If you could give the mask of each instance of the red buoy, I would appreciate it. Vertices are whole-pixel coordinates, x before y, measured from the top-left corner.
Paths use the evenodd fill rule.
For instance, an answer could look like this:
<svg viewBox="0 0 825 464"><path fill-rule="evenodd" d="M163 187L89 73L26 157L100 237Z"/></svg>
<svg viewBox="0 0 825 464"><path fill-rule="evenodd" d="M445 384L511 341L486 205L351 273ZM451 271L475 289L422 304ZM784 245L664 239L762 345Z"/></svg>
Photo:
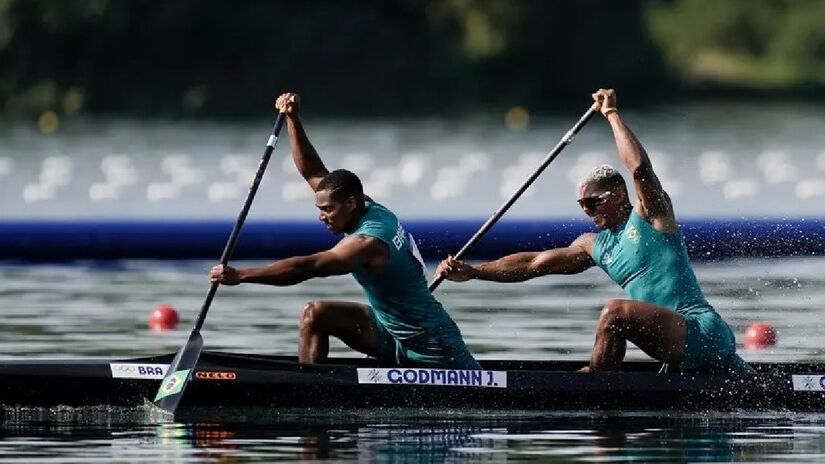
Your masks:
<svg viewBox="0 0 825 464"><path fill-rule="evenodd" d="M165 304L161 304L154 308L149 318L149 329L161 331L173 329L179 321L179 317L177 312L171 305Z"/></svg>
<svg viewBox="0 0 825 464"><path fill-rule="evenodd" d="M746 330L744 344L746 348L754 348L759 349L775 345L777 342L777 336L775 328L769 324L760 322L750 325Z"/></svg>

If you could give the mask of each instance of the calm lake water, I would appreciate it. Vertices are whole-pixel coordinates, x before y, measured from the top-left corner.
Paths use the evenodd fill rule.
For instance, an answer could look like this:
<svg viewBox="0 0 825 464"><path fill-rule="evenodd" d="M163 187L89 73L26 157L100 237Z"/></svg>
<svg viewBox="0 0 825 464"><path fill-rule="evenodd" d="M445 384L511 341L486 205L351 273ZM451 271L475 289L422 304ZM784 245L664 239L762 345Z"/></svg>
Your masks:
<svg viewBox="0 0 825 464"><path fill-rule="evenodd" d="M52 410L5 410L0 428L0 462L249 462L339 460L422 462L478 460L485 462L560 460L568 462L651 461L768 461L809 462L825 459L825 415L749 414L687 415L674 413L650 414L479 412L411 410L389 411L238 411L205 421L190 417L171 424L146 410L60 409ZM211 262L130 262L0 267L0 304L3 308L0 347L5 357L122 356L175 352L186 338L207 289L206 272ZM593 327L602 303L620 292L599 270L575 276L548 277L523 284L445 283L437 292L461 328L472 350L482 359L587 359L593 340ZM825 360L821 339L825 311L825 278L822 258L696 264L697 273L708 296L741 338L747 324L763 320L778 327L779 344L768 350L741 350L747 361ZM294 354L299 310L307 300L329 298L364 301L359 288L350 277L334 277L285 288L246 286L220 289L203 331L207 349L262 353ZM158 303L170 303L180 311L183 321L176 330L155 333L147 328L148 313ZM334 356L352 354L342 344L333 343ZM630 348L628 359L645 359L640 351Z"/></svg>
<svg viewBox="0 0 825 464"><path fill-rule="evenodd" d="M825 415L774 414L640 414L425 411L237 411L218 420L182 419L170 424L145 410L59 409L51 410L4 410L0 424L0 462L271 462L275 461L452 462L558 461L562 462L691 461L813 462L825 460ZM272 122L227 123L77 119L63 121L57 133L42 136L31 123L0 121L0 218L232 218L237 212ZM703 104L624 113L648 149L681 217L734 216L825 217L825 133L822 129L822 106ZM0 353L7 358L46 358L58 356L132 356L175 352L186 339L208 288L206 273L213 262L125 261L38 265L0 264ZM580 115L535 116L526 131L508 131L497 117L452 121L341 122L317 120L307 113L307 128L330 167L349 167L364 177L368 192L403 217L487 217ZM437 293L458 323L471 349L482 359L588 359L597 315L604 301L622 294L599 270L578 275L543 278L522 284L444 283ZM695 265L704 291L741 340L746 326L761 320L778 329L779 345L767 350L741 350L746 361L825 360L822 337L825 314L825 258L768 260L739 260ZM328 298L363 301L361 291L350 277L335 277L281 289L247 286L220 289L203 330L206 349L258 353L295 354L299 311L307 301ZM605 121L594 120L513 209L513 217L579 217L572 190L583 171L600 162L617 162ZM315 218L306 187L292 169L285 145L279 147L249 218ZM175 330L154 333L146 326L150 311L161 302L176 306L183 320ZM351 354L341 343L332 343L333 356ZM628 359L645 359L640 350L630 348Z"/></svg>

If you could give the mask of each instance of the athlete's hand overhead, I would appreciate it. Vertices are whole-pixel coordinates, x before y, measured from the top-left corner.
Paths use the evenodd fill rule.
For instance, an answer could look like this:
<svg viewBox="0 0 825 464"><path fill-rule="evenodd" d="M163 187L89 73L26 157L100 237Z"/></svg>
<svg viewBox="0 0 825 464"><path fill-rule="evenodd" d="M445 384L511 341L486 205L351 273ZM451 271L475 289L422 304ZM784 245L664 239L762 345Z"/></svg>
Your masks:
<svg viewBox="0 0 825 464"><path fill-rule="evenodd" d="M300 96L295 93L288 92L281 95L276 99L275 106L278 111L285 113L285 115L290 116L297 115L300 109Z"/></svg>
<svg viewBox="0 0 825 464"><path fill-rule="evenodd" d="M606 116L605 111L609 109L617 109L616 92L612 89L600 89L591 95L598 106L599 111Z"/></svg>

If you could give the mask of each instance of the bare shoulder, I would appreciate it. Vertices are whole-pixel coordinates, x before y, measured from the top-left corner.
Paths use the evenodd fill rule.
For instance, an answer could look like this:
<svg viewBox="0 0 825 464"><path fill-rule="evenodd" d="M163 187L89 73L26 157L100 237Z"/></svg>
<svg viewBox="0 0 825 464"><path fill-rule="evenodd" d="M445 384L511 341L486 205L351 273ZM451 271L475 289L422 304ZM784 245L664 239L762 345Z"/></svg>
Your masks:
<svg viewBox="0 0 825 464"><path fill-rule="evenodd" d="M584 233L575 239L570 245L571 248L583 248L589 255L592 251L598 234L594 233Z"/></svg>
<svg viewBox="0 0 825 464"><path fill-rule="evenodd" d="M337 252L347 254L363 254L372 255L388 252L388 246L381 240L372 236L357 234L353 234L347 236L337 243L331 250Z"/></svg>
<svg viewBox="0 0 825 464"><path fill-rule="evenodd" d="M381 241L374 237L360 234L352 234L346 236L337 243L332 249L341 248L363 248L372 246L377 243L381 243Z"/></svg>

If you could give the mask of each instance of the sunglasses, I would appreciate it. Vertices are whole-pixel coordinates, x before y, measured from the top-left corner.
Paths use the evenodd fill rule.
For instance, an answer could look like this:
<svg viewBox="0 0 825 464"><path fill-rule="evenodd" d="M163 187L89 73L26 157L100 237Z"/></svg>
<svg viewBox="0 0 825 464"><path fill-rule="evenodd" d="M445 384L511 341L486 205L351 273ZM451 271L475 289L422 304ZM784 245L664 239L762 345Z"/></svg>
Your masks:
<svg viewBox="0 0 825 464"><path fill-rule="evenodd" d="M613 192L607 191L600 194L582 198L577 200L581 208L593 209L604 203L607 199Z"/></svg>

